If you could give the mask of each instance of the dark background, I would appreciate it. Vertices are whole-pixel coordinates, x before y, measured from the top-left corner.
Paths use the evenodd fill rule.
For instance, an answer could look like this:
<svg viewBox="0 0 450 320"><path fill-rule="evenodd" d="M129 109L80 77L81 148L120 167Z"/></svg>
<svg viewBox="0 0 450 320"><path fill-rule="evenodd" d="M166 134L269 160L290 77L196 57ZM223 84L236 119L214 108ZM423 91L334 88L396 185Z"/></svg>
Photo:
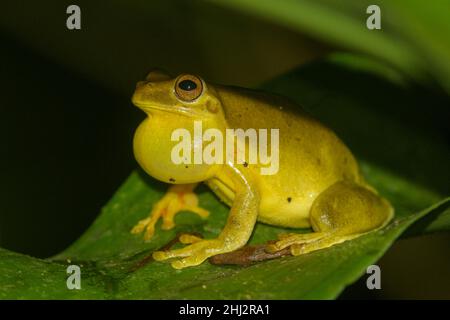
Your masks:
<svg viewBox="0 0 450 320"><path fill-rule="evenodd" d="M0 247L39 257L48 257L64 249L82 234L117 188L137 165L133 157L131 146L133 131L144 115L129 102L135 84L153 67L163 68L174 74L181 72L193 72L203 75L208 81L252 87L295 67L320 58L336 48L305 35L254 17L200 1L157 1L147 5L143 0L130 3L115 1L76 1L82 11L82 31L69 31L65 26L67 1L18 2L3 4L0 19L1 102L0 139L2 153L0 159ZM369 292L362 281L347 289L342 298L450 298L450 259L448 234L399 241L380 262L383 272L383 291Z"/></svg>

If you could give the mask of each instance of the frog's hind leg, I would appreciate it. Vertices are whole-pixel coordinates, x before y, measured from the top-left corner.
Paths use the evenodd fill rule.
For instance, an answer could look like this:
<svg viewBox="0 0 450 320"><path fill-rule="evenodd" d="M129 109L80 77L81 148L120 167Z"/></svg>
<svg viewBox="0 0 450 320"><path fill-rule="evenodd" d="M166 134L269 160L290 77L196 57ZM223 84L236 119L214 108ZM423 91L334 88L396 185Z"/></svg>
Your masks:
<svg viewBox="0 0 450 320"><path fill-rule="evenodd" d="M290 246L292 255L298 255L325 248L357 237L368 232L378 229L386 225L393 216L393 209L387 201L379 196L373 191L352 182L342 181L334 184L317 197L312 206L310 214L311 224L314 232L306 234L290 234L281 236L279 240L266 248L270 252L274 252Z"/></svg>

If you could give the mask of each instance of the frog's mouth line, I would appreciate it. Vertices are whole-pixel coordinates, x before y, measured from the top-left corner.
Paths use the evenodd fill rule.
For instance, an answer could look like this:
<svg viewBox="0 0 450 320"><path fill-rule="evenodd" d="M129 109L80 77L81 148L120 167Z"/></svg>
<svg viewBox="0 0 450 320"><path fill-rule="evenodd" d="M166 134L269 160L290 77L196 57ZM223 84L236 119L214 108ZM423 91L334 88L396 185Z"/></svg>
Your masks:
<svg viewBox="0 0 450 320"><path fill-rule="evenodd" d="M143 103L139 103L134 101L132 101L135 106L142 110L146 113L151 114L153 110L154 111L159 111L172 113L189 117L198 117L202 115L205 116L199 111L191 109L193 108L183 107L185 106L168 107L157 105L151 104L153 105Z"/></svg>
<svg viewBox="0 0 450 320"><path fill-rule="evenodd" d="M191 116L198 115L199 113L187 108L183 107L169 107L171 108L160 106L155 105L139 104L135 103L136 106L142 110L147 113L152 113L152 111L160 111L172 113L185 115L187 116Z"/></svg>

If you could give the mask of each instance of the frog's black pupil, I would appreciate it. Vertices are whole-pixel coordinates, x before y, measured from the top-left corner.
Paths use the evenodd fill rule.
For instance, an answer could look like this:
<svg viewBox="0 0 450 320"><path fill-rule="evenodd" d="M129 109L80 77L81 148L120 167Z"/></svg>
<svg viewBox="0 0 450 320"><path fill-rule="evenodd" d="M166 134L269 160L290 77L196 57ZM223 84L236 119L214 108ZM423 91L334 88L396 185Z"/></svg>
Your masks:
<svg viewBox="0 0 450 320"><path fill-rule="evenodd" d="M190 91L196 89L197 86L195 82L191 80L183 80L178 84L179 88L185 91Z"/></svg>

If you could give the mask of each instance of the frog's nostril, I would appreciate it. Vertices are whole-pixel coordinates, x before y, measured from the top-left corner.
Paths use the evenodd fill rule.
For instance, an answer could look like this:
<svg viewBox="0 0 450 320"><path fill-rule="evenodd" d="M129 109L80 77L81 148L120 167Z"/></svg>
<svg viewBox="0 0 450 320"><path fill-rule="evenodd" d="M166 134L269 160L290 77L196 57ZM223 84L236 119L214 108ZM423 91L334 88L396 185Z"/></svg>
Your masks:
<svg viewBox="0 0 450 320"><path fill-rule="evenodd" d="M138 83L137 81L136 88L138 88L146 84L146 81L139 81Z"/></svg>

